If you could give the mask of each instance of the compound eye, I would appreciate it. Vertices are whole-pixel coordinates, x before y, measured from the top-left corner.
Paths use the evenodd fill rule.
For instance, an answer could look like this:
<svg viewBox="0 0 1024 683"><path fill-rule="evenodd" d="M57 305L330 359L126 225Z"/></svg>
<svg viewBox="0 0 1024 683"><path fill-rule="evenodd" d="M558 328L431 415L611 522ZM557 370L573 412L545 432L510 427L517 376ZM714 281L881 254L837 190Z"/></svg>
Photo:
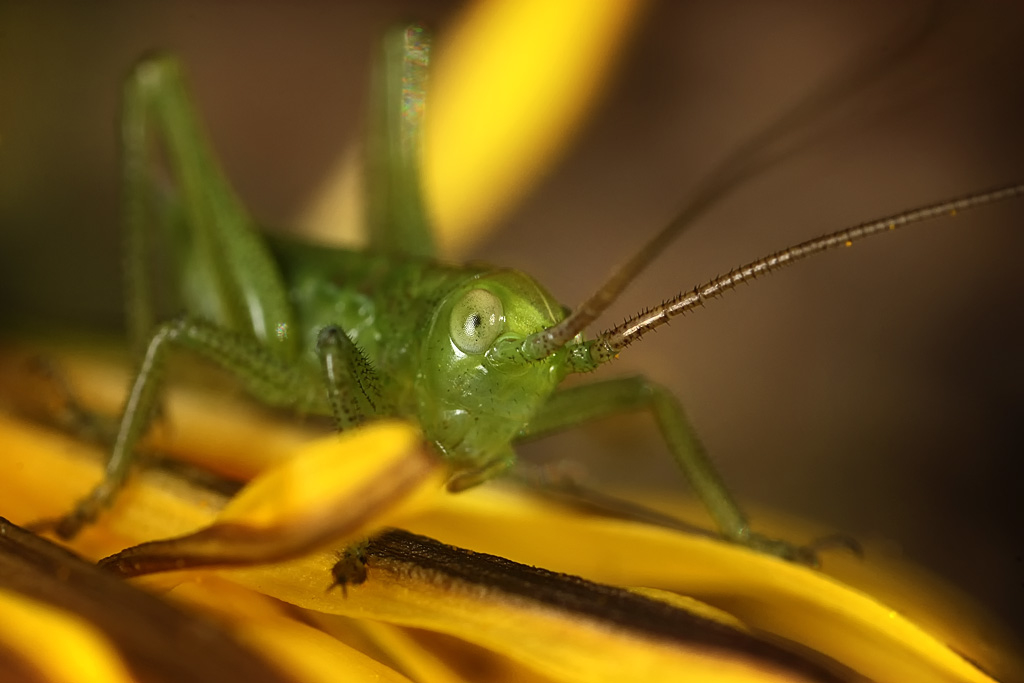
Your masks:
<svg viewBox="0 0 1024 683"><path fill-rule="evenodd" d="M450 322L450 335L452 340L461 351L468 354L481 354L488 350L503 330L505 321L501 300L491 292L481 289L473 289L466 293L455 305L452 311Z"/></svg>

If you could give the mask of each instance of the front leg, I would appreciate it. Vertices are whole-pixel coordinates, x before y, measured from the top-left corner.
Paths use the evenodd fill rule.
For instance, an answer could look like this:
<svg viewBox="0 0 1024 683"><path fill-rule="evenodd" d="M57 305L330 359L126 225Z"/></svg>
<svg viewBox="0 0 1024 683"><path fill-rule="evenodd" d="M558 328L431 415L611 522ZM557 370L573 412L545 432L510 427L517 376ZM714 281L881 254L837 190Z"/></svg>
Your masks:
<svg viewBox="0 0 1024 683"><path fill-rule="evenodd" d="M651 412L674 458L715 521L723 537L732 542L787 559L816 566L815 545L802 547L783 541L769 538L751 531L749 522L714 467L677 399L664 387L641 376L592 383L556 392L519 435L525 438L532 438L578 425L584 422L627 411L646 410Z"/></svg>
<svg viewBox="0 0 1024 683"><path fill-rule="evenodd" d="M269 404L285 406L310 404L314 401L305 385L306 375L293 364L286 362L255 339L194 318L181 317L173 321L161 324L150 338L123 407L112 449L101 482L67 515L56 522L55 529L58 535L66 539L74 538L84 525L93 522L102 510L110 505L125 483L135 456L135 449L151 420L160 390L167 353L173 348L187 349L216 363L236 376L247 390Z"/></svg>
<svg viewBox="0 0 1024 683"><path fill-rule="evenodd" d="M377 375L371 364L358 346L338 326L330 325L319 331L316 347L316 351L320 361L327 401L339 431L355 427L380 414L382 410L382 402Z"/></svg>
<svg viewBox="0 0 1024 683"><path fill-rule="evenodd" d="M269 250L218 165L190 101L178 62L164 55L146 59L138 64L125 85L122 124L127 307L129 336L141 355L139 369L126 399L102 482L56 525L58 534L67 539L73 536L112 502L127 477L137 444L151 420L158 397L160 367L169 347L188 348L234 372L253 394L270 403L286 405L309 403L310 390L298 380L299 339L292 327L292 313L284 284ZM173 299L174 308L185 316L157 326L160 314L155 303L163 293ZM162 286L154 281L153 273L173 274L174 281ZM307 385L320 390L315 380Z"/></svg>
<svg viewBox="0 0 1024 683"><path fill-rule="evenodd" d="M322 360L323 374L321 379L309 366L283 359L257 340L195 318L182 317L159 326L150 339L124 405L113 447L101 481L71 512L56 523L55 531L63 538L70 539L108 507L124 485L135 457L135 449L150 421L156 405L168 352L175 348L188 350L215 363L238 379L246 391L270 405L323 413L333 409L340 430L359 424L375 414L379 401L372 369L359 351L338 327L328 327L321 333L317 349Z"/></svg>

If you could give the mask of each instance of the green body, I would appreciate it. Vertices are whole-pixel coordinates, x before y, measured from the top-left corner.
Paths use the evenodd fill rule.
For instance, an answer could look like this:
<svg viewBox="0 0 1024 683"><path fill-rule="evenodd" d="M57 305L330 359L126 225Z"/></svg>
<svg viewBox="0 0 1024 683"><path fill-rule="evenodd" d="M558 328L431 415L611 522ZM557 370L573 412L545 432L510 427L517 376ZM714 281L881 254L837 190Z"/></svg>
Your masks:
<svg viewBox="0 0 1024 683"><path fill-rule="evenodd" d="M311 388L322 384L322 370L315 344L321 329L332 324L341 327L374 368L380 401L375 414L408 418L418 422L426 435L457 470L477 470L509 460L511 444L565 376L564 352L511 373L495 373L482 354L465 354L449 338L449 324L454 304L472 289L486 289L501 299L505 314L504 337L521 339L561 321L563 308L533 279L517 270L444 266L430 260L361 251L350 251L277 241L273 246L293 308L290 327L299 344L296 363L305 368ZM321 392L313 392L311 404L300 406L314 412L330 415L332 409Z"/></svg>
<svg viewBox="0 0 1024 683"><path fill-rule="evenodd" d="M514 462L513 441L520 437L536 437L626 410L649 411L676 459L726 539L790 558L813 562L812 551L754 534L715 471L675 398L664 388L641 377L608 380L558 390L566 374L590 370L618 353L601 339L585 343L563 308L535 280L514 270L446 266L433 261L433 239L420 194L418 146L429 44L421 28L411 27L388 37L376 77L368 149L370 251L346 251L273 240L263 235L229 186L203 134L175 59L157 56L139 64L125 86L123 128L128 328L139 352L140 364L127 395L103 481L57 525L57 533L70 538L112 501L128 475L135 448L157 406L164 362L168 353L193 353L229 370L254 397L270 404L334 416L341 430L378 417L395 416L414 420L451 465L450 491L466 489L507 470ZM154 259L175 277L169 288L152 281ZM166 318L153 303L170 288L175 307Z"/></svg>

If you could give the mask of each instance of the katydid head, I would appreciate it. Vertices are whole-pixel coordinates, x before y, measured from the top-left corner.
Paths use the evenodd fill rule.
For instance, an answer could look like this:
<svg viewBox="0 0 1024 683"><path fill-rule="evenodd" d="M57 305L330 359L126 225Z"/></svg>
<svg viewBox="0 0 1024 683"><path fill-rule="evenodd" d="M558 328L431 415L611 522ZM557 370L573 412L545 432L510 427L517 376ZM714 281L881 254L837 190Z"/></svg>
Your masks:
<svg viewBox="0 0 1024 683"><path fill-rule="evenodd" d="M560 304L532 278L516 270L498 270L474 276L451 291L436 308L427 334L416 385L419 418L429 438L438 443L455 471L484 469L505 458L509 442L520 431L567 373L565 361L567 351L557 351L533 363L502 363L500 349L521 346L527 338L558 323L566 315Z"/></svg>

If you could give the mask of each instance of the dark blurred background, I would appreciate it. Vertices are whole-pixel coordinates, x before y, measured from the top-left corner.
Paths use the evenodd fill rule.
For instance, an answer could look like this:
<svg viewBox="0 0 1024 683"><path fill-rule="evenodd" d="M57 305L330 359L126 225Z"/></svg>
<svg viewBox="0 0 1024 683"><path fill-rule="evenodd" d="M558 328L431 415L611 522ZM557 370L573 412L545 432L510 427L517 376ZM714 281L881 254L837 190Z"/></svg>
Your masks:
<svg viewBox="0 0 1024 683"><path fill-rule="evenodd" d="M644 340L601 375L645 371L674 388L739 499L850 533L882 551L934 569L1020 629L1024 626L1022 427L1024 416L1021 256L1024 251L1024 203L1019 200L882 238L758 282ZM121 321L116 125L120 84L133 62L149 49L164 48L181 55L218 152L241 196L265 224L292 224L340 152L358 136L371 51L385 26L414 17L434 24L442 35L460 2L372 3L0 3L0 325L7 330L42 323L118 331ZM672 216L683 196L715 163L812 87L890 44L924 11L921 3L748 2L652 4L604 100L565 159L471 256L529 271L569 305L591 292L606 272ZM1006 182L1024 180L1024 6L1009 1L961 3L944 9L919 49L836 115L819 141L765 171L702 220L649 270L604 320L608 324L752 258L827 230ZM531 458L557 458L574 453L605 454L590 471L630 489L656 484L674 491L685 487L646 417L627 417L525 448Z"/></svg>

